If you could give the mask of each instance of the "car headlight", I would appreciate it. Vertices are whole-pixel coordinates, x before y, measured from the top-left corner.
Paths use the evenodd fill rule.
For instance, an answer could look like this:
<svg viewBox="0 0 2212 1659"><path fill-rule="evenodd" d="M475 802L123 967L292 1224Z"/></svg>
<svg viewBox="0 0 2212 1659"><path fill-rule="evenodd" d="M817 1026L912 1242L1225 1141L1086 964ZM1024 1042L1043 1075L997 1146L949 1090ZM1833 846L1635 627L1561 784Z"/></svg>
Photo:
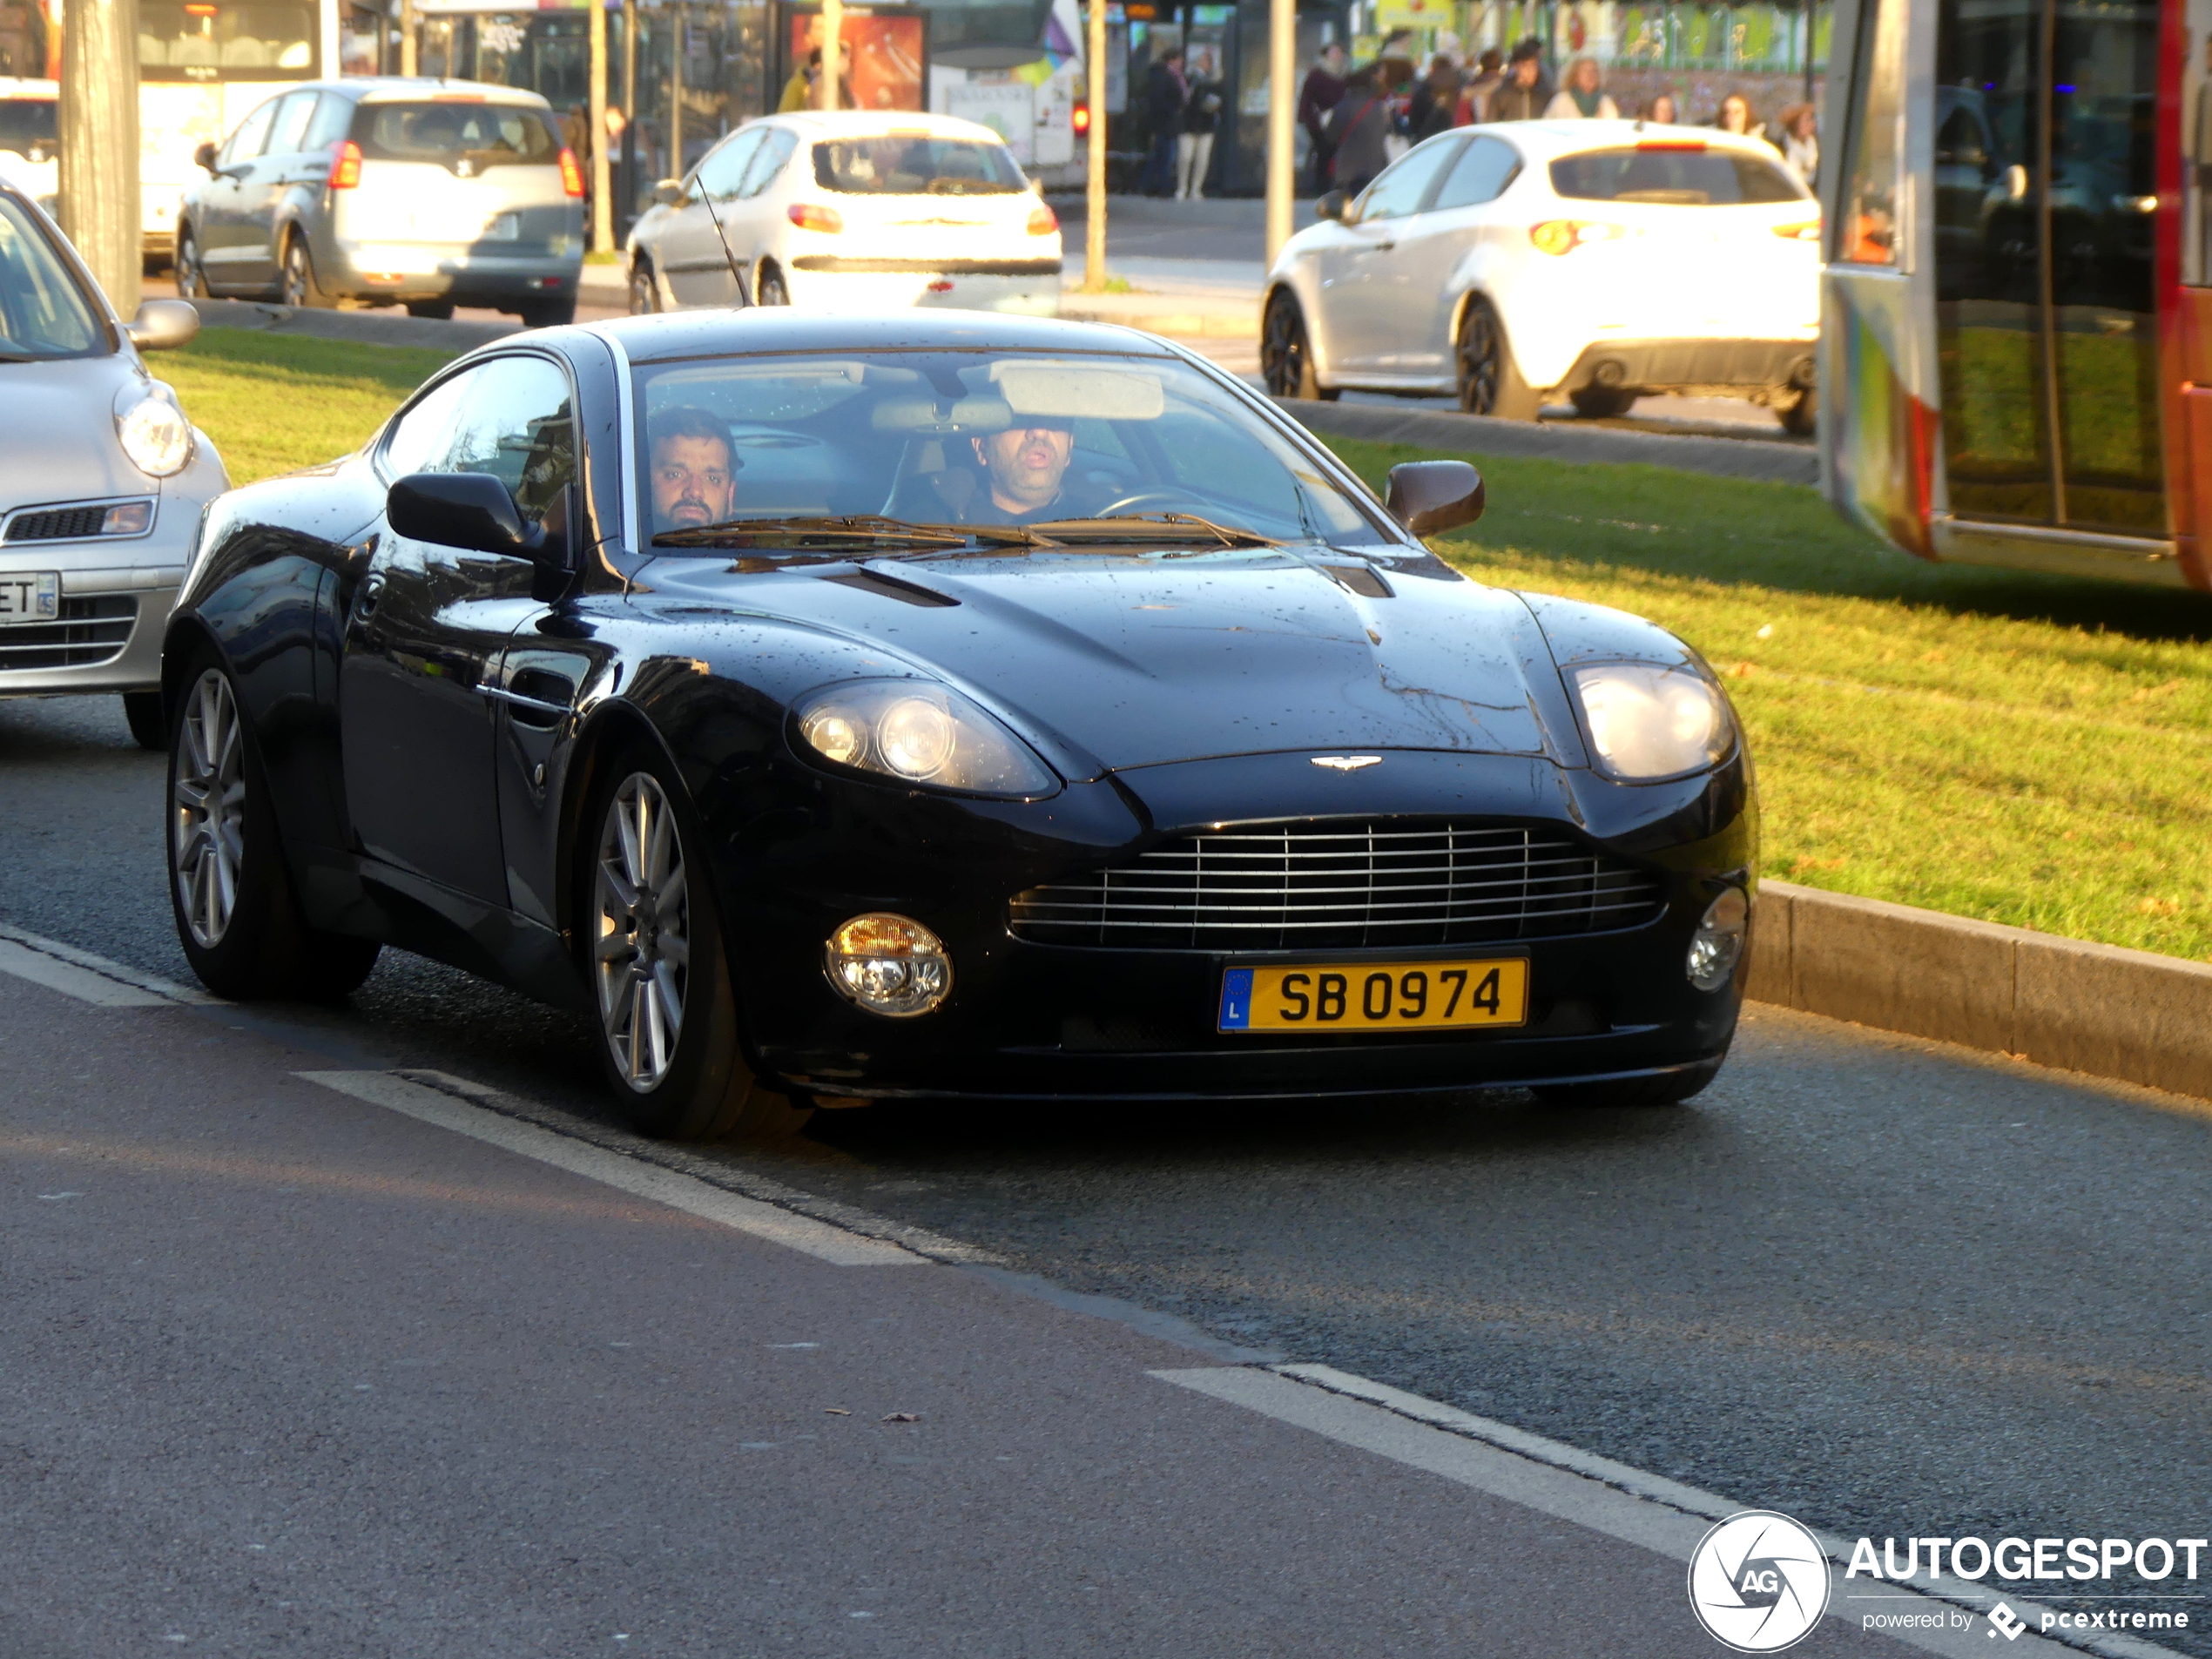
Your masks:
<svg viewBox="0 0 2212 1659"><path fill-rule="evenodd" d="M116 418L118 438L125 455L140 471L153 478L166 478L181 471L192 457L194 441L190 423L176 403L162 391L152 391L118 408Z"/></svg>
<svg viewBox="0 0 2212 1659"><path fill-rule="evenodd" d="M1681 775L1714 765L1727 753L1734 733L1729 707L1718 687L1693 667L1615 663L1575 668L1566 677L1581 709L1600 771L1622 780L1649 781Z"/></svg>
<svg viewBox="0 0 2212 1659"><path fill-rule="evenodd" d="M813 751L827 760L915 784L981 794L1026 798L1051 793L1059 786L1055 776L1022 742L974 702L947 687L916 679L852 683L819 691L801 700L796 711L799 734Z"/></svg>

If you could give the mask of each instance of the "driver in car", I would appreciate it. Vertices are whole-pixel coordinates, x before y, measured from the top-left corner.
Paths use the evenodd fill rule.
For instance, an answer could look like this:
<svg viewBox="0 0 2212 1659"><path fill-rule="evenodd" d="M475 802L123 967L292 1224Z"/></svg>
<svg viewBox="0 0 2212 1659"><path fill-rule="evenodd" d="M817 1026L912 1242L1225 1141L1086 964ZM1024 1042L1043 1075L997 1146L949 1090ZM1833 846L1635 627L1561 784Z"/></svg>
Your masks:
<svg viewBox="0 0 2212 1659"><path fill-rule="evenodd" d="M664 410L651 422L651 482L656 532L698 528L725 522L731 517L735 498L734 472L742 466L734 455L726 425L705 410L687 405Z"/></svg>
<svg viewBox="0 0 2212 1659"><path fill-rule="evenodd" d="M1032 423L971 440L977 460L983 465L985 486L971 500L962 518L968 523L1015 525L1092 516L1103 503L1103 496L1080 483L1069 484L1065 479L1073 453L1073 426L1067 419L1028 417Z"/></svg>

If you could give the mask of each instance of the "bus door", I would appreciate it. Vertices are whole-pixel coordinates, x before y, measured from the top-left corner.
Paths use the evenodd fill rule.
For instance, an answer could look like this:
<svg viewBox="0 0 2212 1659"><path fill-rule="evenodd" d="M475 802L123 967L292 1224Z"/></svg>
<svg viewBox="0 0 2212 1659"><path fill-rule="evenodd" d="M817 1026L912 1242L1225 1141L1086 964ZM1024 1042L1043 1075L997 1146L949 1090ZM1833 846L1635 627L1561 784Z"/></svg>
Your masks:
<svg viewBox="0 0 2212 1659"><path fill-rule="evenodd" d="M1932 242L1943 451L1953 519L2083 533L2083 538L2167 536L2154 249L2158 204L2155 158L2159 24L2157 0L1937 0Z"/></svg>

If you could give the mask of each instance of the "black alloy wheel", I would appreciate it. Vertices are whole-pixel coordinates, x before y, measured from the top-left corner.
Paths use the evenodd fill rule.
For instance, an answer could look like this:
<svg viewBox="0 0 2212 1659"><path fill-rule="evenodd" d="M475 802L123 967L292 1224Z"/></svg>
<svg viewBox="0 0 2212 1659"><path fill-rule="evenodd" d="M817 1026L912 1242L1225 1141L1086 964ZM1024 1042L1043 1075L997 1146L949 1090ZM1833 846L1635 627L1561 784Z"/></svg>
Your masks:
<svg viewBox="0 0 2212 1659"><path fill-rule="evenodd" d="M1281 398L1335 401L1340 396L1338 388L1322 388L1316 376L1310 342L1298 300L1286 290L1278 289L1270 297L1264 320L1260 356L1264 381L1270 394Z"/></svg>
<svg viewBox="0 0 2212 1659"><path fill-rule="evenodd" d="M628 287L628 309L631 315L657 314L662 309L657 280L650 262L641 258L632 265Z"/></svg>
<svg viewBox="0 0 2212 1659"><path fill-rule="evenodd" d="M1488 300L1478 298L1470 301L1461 320L1456 346L1457 375L1460 404L1468 413L1533 421L1540 413L1540 401L1521 376L1498 315Z"/></svg>
<svg viewBox="0 0 2212 1659"><path fill-rule="evenodd" d="M226 998L336 999L356 988L371 972L381 948L374 941L320 932L306 924L284 862L279 824L255 744L228 675L211 650L202 646L176 684L182 689L170 723L166 841L172 907L180 943L195 974L208 988Z"/></svg>
<svg viewBox="0 0 2212 1659"><path fill-rule="evenodd" d="M577 934L600 1030L603 1069L639 1133L684 1140L770 1140L787 1136L804 1125L811 1111L759 1086L744 1057L724 935L710 873L700 855L705 841L674 767L653 747L641 744L611 759L578 833Z"/></svg>
<svg viewBox="0 0 2212 1659"><path fill-rule="evenodd" d="M287 235L280 262L278 297L279 304L295 308L328 308L332 302L316 281L310 253L305 237L295 233Z"/></svg>
<svg viewBox="0 0 2212 1659"><path fill-rule="evenodd" d="M788 307L791 302L785 280L776 266L764 265L756 280L755 304L765 307Z"/></svg>
<svg viewBox="0 0 2212 1659"><path fill-rule="evenodd" d="M563 326L574 322L577 301L573 293L563 297L528 299L522 300L517 308L520 321L525 328L539 328Z"/></svg>
<svg viewBox="0 0 2212 1659"><path fill-rule="evenodd" d="M174 282L179 297L188 300L209 298L195 236L188 228L179 228L173 260Z"/></svg>

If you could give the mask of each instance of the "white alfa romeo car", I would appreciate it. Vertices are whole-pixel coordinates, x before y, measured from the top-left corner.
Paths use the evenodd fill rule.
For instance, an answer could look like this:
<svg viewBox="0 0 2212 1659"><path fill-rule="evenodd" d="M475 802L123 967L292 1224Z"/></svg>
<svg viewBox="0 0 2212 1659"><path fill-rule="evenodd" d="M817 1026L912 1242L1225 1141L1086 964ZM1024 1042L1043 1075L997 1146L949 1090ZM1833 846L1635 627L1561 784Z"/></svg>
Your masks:
<svg viewBox="0 0 2212 1659"><path fill-rule="evenodd" d="M1263 312L1262 368L1277 396L1331 398L1345 388L1456 396L1469 412L1527 420L1556 399L1592 417L1622 414L1640 396L1667 393L1737 397L1773 407L1791 431L1811 430L1818 304L1819 207L1766 143L1699 128L1581 120L1514 123L1460 129L1424 141L1353 198L1324 197L1320 221L1288 241L1268 274Z"/></svg>
<svg viewBox="0 0 2212 1659"><path fill-rule="evenodd" d="M1038 196L1003 140L988 127L951 118L907 112L803 111L755 119L723 140L682 181L664 181L628 239L632 313L756 303L848 314L921 305L1053 315L1057 313L1063 252L1056 215Z"/></svg>

